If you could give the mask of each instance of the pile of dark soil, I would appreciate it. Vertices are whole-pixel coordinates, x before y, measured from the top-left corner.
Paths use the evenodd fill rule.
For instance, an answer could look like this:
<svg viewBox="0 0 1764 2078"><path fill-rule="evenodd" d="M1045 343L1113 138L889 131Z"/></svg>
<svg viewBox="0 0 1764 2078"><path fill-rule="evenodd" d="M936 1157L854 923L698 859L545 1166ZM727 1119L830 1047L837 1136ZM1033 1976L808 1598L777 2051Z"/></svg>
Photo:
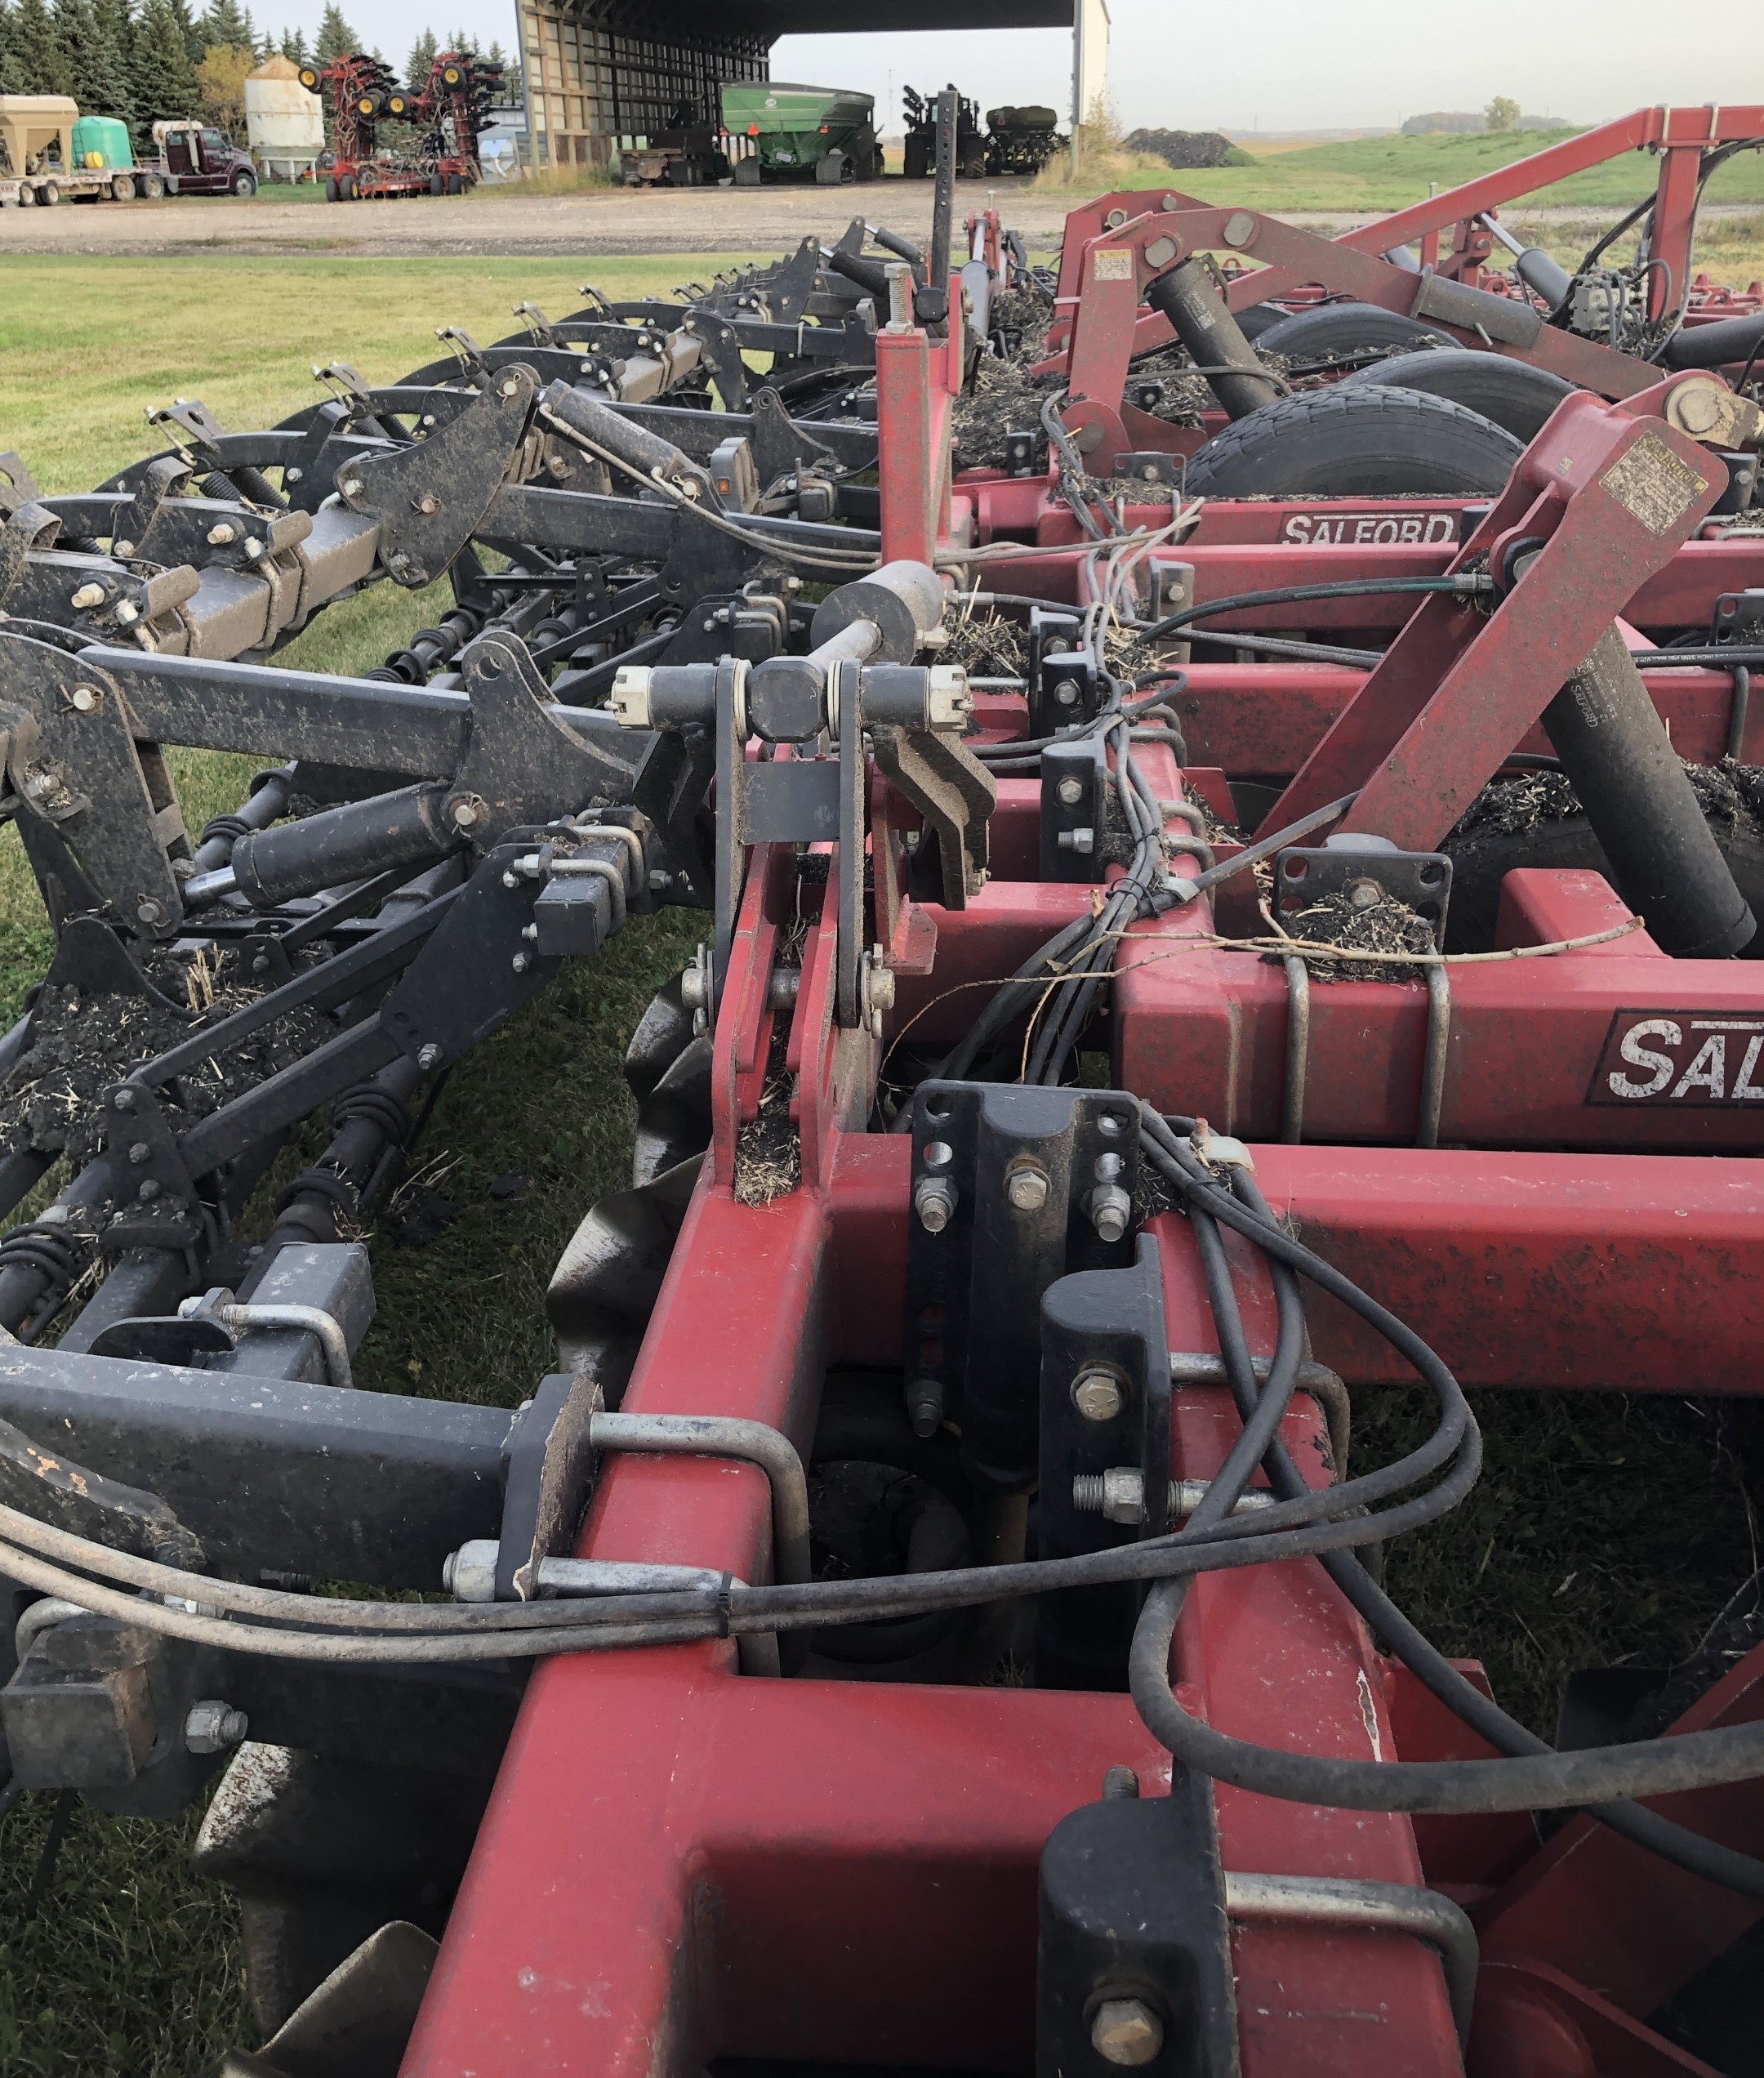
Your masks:
<svg viewBox="0 0 1764 2078"><path fill-rule="evenodd" d="M1211 168L1254 163L1253 157L1221 133L1141 127L1129 133L1124 140L1125 149L1152 154L1174 168L1183 170Z"/></svg>
<svg viewBox="0 0 1764 2078"><path fill-rule="evenodd" d="M1283 928L1294 939L1337 946L1344 949L1384 954L1431 952L1436 949L1432 926L1408 905L1389 897L1360 907L1343 890L1281 918ZM1384 961L1339 960L1306 954L1306 964L1312 981L1357 980L1405 981L1422 978L1423 968Z"/></svg>
<svg viewBox="0 0 1764 2078"><path fill-rule="evenodd" d="M158 993L83 993L74 986L46 985L33 1007L30 1047L16 1064L0 1096L0 1154L33 1150L63 1156L78 1166L101 1150L104 1134L103 1098L106 1091L138 1068L259 999L262 989L240 979L235 956L228 952L216 964L196 966L163 957L149 964L149 977ZM163 1093L174 1130L182 1130L309 1053L329 1029L320 1014L302 1010L253 1032L225 1053L205 1058Z"/></svg>

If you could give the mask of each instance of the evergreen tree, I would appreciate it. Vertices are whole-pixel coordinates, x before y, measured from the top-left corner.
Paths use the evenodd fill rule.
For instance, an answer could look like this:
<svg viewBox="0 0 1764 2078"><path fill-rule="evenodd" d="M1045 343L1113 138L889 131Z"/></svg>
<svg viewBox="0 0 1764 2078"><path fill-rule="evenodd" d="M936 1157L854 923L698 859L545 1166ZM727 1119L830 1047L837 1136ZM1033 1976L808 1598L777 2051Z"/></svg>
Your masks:
<svg viewBox="0 0 1764 2078"><path fill-rule="evenodd" d="M24 91L14 56L13 11L5 0L0 0L0 93L11 94Z"/></svg>
<svg viewBox="0 0 1764 2078"><path fill-rule="evenodd" d="M342 56L360 50L361 40L346 20L335 0L327 0L314 49L315 61L322 66Z"/></svg>
<svg viewBox="0 0 1764 2078"><path fill-rule="evenodd" d="M198 113L199 97L185 33L185 20L176 0L145 0L131 38L131 84L138 139L144 145L149 140L152 123L159 120L189 120Z"/></svg>
<svg viewBox="0 0 1764 2078"><path fill-rule="evenodd" d="M69 91L69 81L53 20L44 0L19 0L8 29L13 67L20 82L19 91L29 94L65 94Z"/></svg>
<svg viewBox="0 0 1764 2078"><path fill-rule="evenodd" d="M119 47L100 22L93 0L56 0L54 23L69 92L78 104L82 114L132 118L132 100L127 73L126 39Z"/></svg>
<svg viewBox="0 0 1764 2078"><path fill-rule="evenodd" d="M254 51L257 38L249 9L238 0L210 0L198 20L198 26L209 48L218 45Z"/></svg>
<svg viewBox="0 0 1764 2078"><path fill-rule="evenodd" d="M439 48L434 32L426 27L414 42L407 60L404 78L412 88L420 88L427 78Z"/></svg>
<svg viewBox="0 0 1764 2078"><path fill-rule="evenodd" d="M449 33L443 48L457 56L472 57L478 54L478 47L475 38L465 29L457 29Z"/></svg>
<svg viewBox="0 0 1764 2078"><path fill-rule="evenodd" d="M298 65L308 62L308 50L303 30L296 29L283 32L278 47L280 56Z"/></svg>
<svg viewBox="0 0 1764 2078"><path fill-rule="evenodd" d="M119 77L114 90L123 96L115 112L135 127L140 117L134 101L133 46L136 25L134 16L135 0L93 0L94 12L100 38L105 46L110 62Z"/></svg>

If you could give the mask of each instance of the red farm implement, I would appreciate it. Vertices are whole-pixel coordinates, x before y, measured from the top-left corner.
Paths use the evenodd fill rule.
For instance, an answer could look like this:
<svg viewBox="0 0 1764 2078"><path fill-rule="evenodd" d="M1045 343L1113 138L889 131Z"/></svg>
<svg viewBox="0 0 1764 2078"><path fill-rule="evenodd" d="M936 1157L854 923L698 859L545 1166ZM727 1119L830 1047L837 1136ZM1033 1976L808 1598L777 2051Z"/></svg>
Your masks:
<svg viewBox="0 0 1764 2078"><path fill-rule="evenodd" d="M489 97L501 81L501 69L469 55L446 51L435 57L426 78L403 88L381 60L353 52L322 66L302 66L299 78L308 91L328 96L335 158L326 181L327 200L386 199L425 194L460 194L476 184L480 176L476 138L489 121ZM380 126L399 125L403 141L390 149L380 149Z"/></svg>
<svg viewBox="0 0 1764 2078"><path fill-rule="evenodd" d="M1481 1661L1443 1654L1385 1589L1384 1550L1522 1469L1486 1447L1472 1394L1631 1394L1638 1407L1764 1390L1764 537L1753 498L1764 419L1749 295L1686 297L1696 189L1764 113L1653 112L1334 242L1178 195L1111 197L1073 216L1057 276L988 214L956 251L946 165L929 246L866 225L665 299L585 303L378 386L335 363L323 400L267 431L232 433L190 402L163 413L167 448L83 497L47 497L0 456L4 796L58 934L42 991L0 1047L0 1197L16 1208L65 1152L54 1198L1 1242L0 1567L16 1652L0 1714L17 1781L145 1817L184 1809L220 1769L196 1861L244 1897L253 2027L229 2073L661 2078L940 2071L1059 2078L1743 2078L1764 2035L1764 1664L1754 1554L1735 1550L1704 1643L1674 1667L1575 1670L1553 1746L1504 1707ZM635 1023L626 1067L638 1115L630 1184L585 1211L546 1293L555 1365L452 1400L354 1386L373 1299L368 1230L443 1075L614 935L695 908L703 942ZM1497 207L1632 144L1661 149L1662 177L1633 268L1494 269ZM290 670L274 653L332 598L448 576L453 604L364 678ZM185 832L164 746L274 757L236 813ZM1288 318L1345 312L1361 344L1309 367L1234 319L1276 299ZM54 1117L23 1099L115 1029ZM258 1194L280 1149L328 1105L278 1197ZM1431 381L1472 361L1490 417Z"/></svg>

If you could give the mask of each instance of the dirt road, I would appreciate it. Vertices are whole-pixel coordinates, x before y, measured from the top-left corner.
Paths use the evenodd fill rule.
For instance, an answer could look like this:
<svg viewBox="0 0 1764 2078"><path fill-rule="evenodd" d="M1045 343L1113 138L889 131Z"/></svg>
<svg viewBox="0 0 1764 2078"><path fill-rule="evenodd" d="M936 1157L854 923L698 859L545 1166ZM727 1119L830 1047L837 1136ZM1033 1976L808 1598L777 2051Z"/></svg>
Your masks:
<svg viewBox="0 0 1764 2078"><path fill-rule="evenodd" d="M0 211L0 253L189 256L211 251L378 256L423 254L502 256L665 252L774 254L812 233L827 237L859 212L910 236L928 236L931 184L892 181L840 191L812 186L686 190L596 190L568 195L531 194L517 188L481 190L470 197L330 205L317 200L199 198ZM958 220L996 198L1005 218L1037 252L1055 247L1071 197L1037 192L1027 180L958 184ZM1572 232L1602 223L1610 212L1547 206L1523 211L1525 227ZM1284 219L1329 234L1374 212L1285 211ZM1731 206L1714 205L1703 214L1719 217Z"/></svg>

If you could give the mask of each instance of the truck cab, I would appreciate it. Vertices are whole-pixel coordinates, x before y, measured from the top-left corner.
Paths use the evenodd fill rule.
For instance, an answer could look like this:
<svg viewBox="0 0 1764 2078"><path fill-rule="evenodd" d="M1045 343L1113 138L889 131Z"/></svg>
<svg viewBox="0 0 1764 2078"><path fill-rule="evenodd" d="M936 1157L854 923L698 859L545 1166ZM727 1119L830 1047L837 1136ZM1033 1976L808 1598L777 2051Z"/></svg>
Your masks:
<svg viewBox="0 0 1764 2078"><path fill-rule="evenodd" d="M163 122L154 123L153 135L160 155L161 169L170 192L179 194L233 194L243 198L255 194L259 181L251 157L231 145L217 130L199 123Z"/></svg>

